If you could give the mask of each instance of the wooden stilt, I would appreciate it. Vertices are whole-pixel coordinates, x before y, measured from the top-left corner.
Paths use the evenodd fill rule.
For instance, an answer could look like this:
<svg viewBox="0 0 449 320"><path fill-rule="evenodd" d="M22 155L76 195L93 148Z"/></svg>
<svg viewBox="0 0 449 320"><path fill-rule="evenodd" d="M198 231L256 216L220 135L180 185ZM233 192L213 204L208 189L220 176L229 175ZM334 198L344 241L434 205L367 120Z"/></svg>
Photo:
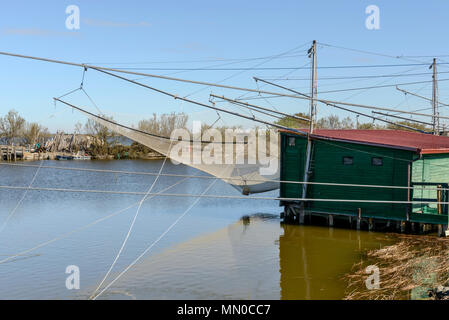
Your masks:
<svg viewBox="0 0 449 320"><path fill-rule="evenodd" d="M406 229L406 226L405 221L401 221L400 224L400 231L401 233L405 233Z"/></svg>
<svg viewBox="0 0 449 320"><path fill-rule="evenodd" d="M304 224L305 211L302 205L299 211L299 224Z"/></svg>
<svg viewBox="0 0 449 320"><path fill-rule="evenodd" d="M368 220L369 224L368 222L368 227L369 231L372 231L374 228L374 223L372 218L369 218Z"/></svg>
<svg viewBox="0 0 449 320"><path fill-rule="evenodd" d="M360 230L361 226L361 208L358 208L357 224L357 230Z"/></svg>

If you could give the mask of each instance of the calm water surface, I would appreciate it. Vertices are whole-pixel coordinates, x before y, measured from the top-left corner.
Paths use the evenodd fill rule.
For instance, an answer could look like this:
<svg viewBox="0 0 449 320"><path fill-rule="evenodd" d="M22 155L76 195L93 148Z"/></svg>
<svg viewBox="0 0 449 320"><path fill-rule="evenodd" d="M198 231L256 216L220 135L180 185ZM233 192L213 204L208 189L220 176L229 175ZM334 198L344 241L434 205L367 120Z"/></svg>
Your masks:
<svg viewBox="0 0 449 320"><path fill-rule="evenodd" d="M156 246L99 298L106 299L342 299L347 285L342 279L354 263L360 261L365 250L377 248L394 242L394 237L383 234L323 227L282 225L279 218L280 207L275 200L238 200L202 198ZM0 299L87 299L102 279L116 255L138 207L134 206L124 212L45 245L0 265ZM61 236L101 218L119 211L141 200L142 195L123 195L45 191L29 191L5 225L7 219L26 191L0 189L0 224L5 226L0 233L0 260ZM154 197L143 204L132 233L120 258L105 284L110 282L154 241L194 202L195 198ZM33 185L35 187L147 192L154 180L153 176L74 171L40 168ZM44 161L43 165L146 172L158 172L163 161L122 160L118 161ZM36 168L0 165L0 185L23 186L28 187L36 172ZM188 179L170 189L168 193L202 193L212 181L205 179ZM81 290L68 290L65 285L67 275L65 271L70 264L80 267ZM237 190L219 180L207 193L223 195L238 195ZM199 175L204 173L182 165L175 166L168 161L163 172ZM160 177L152 192L157 192L174 184L183 178L173 177ZM277 196L278 190L264 195Z"/></svg>

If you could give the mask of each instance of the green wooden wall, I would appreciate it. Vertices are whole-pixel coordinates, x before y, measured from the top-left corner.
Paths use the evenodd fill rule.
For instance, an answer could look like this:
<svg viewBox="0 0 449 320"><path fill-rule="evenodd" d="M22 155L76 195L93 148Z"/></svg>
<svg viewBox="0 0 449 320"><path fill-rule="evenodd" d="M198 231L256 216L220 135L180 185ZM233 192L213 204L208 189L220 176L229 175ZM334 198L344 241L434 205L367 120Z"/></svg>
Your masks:
<svg viewBox="0 0 449 320"><path fill-rule="evenodd" d="M408 164L413 158L414 152L387 148L340 142L315 140L312 165L313 171L311 182L343 183L348 184L364 184L394 186L408 186ZM404 189L390 189L309 185L307 198L336 199L385 200L397 200L406 201L408 197L408 191ZM356 215L359 207L362 209L362 217L385 218L395 220L406 220L407 204L399 204L354 203L346 202L315 202L308 203L308 209L315 211ZM294 181L303 181L303 176L307 141L305 137L285 133L281 133L281 180ZM301 185L287 184L281 184L281 197L301 197ZM372 166L372 157L382 158L383 166ZM353 165L343 165L343 157L352 157ZM290 145L291 137L295 137L295 146Z"/></svg>
<svg viewBox="0 0 449 320"><path fill-rule="evenodd" d="M307 140L302 137L295 135L289 135L282 133L281 136L281 180L292 181L303 181ZM290 198L297 198L301 197L302 185L298 184L286 184L282 183L280 189L281 197Z"/></svg>
<svg viewBox="0 0 449 320"><path fill-rule="evenodd" d="M449 154L424 154L421 158L413 163L412 174L412 182L449 183ZM427 217L436 223L447 223L447 216L437 215L437 204L431 204L423 203L421 204L413 204L413 213L410 219L415 220L419 219L419 214L426 213ZM422 198L437 199L437 192L434 190L429 190L429 188L419 189L415 186L415 189L413 193L413 198ZM442 199L443 201L447 201L447 199Z"/></svg>

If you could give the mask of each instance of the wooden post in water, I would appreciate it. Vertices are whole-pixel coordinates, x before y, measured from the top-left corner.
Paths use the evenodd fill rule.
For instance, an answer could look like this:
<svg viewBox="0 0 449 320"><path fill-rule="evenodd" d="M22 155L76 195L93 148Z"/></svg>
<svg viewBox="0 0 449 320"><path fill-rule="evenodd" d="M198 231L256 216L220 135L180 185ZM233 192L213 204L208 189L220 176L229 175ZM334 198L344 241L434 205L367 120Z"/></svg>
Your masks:
<svg viewBox="0 0 449 320"><path fill-rule="evenodd" d="M328 223L329 227L333 227L334 223L334 216L331 214L329 214L328 217Z"/></svg>
<svg viewBox="0 0 449 320"><path fill-rule="evenodd" d="M368 227L369 231L372 231L374 228L374 223L372 218L369 218L368 220L369 224L368 222Z"/></svg>
<svg viewBox="0 0 449 320"><path fill-rule="evenodd" d="M406 229L406 225L405 221L401 221L400 224L400 229L401 233L405 233Z"/></svg>
<svg viewBox="0 0 449 320"><path fill-rule="evenodd" d="M357 230L360 230L361 224L362 213L362 209L360 208L358 208L357 226Z"/></svg>

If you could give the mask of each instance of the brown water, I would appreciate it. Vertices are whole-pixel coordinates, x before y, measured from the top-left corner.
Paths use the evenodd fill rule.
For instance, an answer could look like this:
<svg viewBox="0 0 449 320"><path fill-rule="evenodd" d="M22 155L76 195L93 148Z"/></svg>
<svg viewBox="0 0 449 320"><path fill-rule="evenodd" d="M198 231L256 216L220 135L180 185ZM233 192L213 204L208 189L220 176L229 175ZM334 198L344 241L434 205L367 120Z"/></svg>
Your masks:
<svg viewBox="0 0 449 320"><path fill-rule="evenodd" d="M282 225L276 217L256 215L247 220L237 222L215 232L200 236L172 247L159 254L148 259L132 270L123 280L119 280L111 291L102 298L171 299L340 299L344 297L347 283L342 276L352 269L353 262L360 261L364 250L373 249L393 242L390 236L380 234L309 226Z"/></svg>
<svg viewBox="0 0 449 320"><path fill-rule="evenodd" d="M395 235L324 227L283 225L279 218L280 207L276 201L258 200L201 199L185 217L140 261L102 295L101 299L338 299L344 298L346 284L342 277L362 258L364 251L395 243ZM30 298L87 299L110 266L127 232L137 207L133 207L119 215L41 247L0 266L0 298ZM141 196L29 191L23 201L0 234L0 259L45 242L114 212L140 200ZM145 202L125 250L105 284L111 281L176 220L195 199L159 197ZM155 177L41 169L33 185L37 186L128 191L146 191ZM45 165L79 166L86 168L158 172L161 161L106 161L58 162L46 161ZM28 185L37 168L9 167L0 165L1 185ZM4 221L24 194L24 190L0 190L0 224ZM201 193L211 181L197 179L185 181L168 192L176 193ZM81 290L67 290L65 268L69 265L78 265L81 272ZM237 194L237 190L219 181L211 190L209 194ZM191 174L200 174L197 170L167 163L164 172ZM156 192L176 182L179 178L161 178L153 191ZM276 196L276 191L267 195Z"/></svg>

